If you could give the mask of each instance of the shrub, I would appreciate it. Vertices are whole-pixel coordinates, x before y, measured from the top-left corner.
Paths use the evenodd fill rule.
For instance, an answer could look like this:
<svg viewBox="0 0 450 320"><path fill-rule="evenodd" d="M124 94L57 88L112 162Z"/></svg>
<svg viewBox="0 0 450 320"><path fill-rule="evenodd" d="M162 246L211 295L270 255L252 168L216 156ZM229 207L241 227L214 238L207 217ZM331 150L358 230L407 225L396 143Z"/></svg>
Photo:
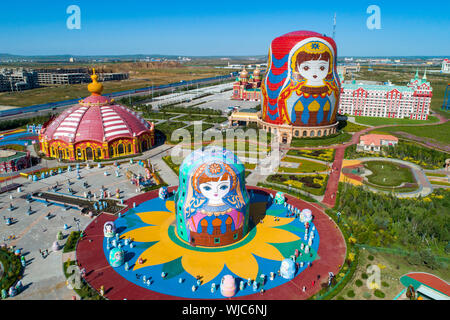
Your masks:
<svg viewBox="0 0 450 320"><path fill-rule="evenodd" d="M368 279L368 275L366 273L362 273L361 277L363 278L361 279Z"/></svg>
<svg viewBox="0 0 450 320"><path fill-rule="evenodd" d="M353 290L349 290L347 293L347 296L351 298L355 297L355 292Z"/></svg>
<svg viewBox="0 0 450 320"><path fill-rule="evenodd" d="M361 287L363 284L363 282L359 279L355 281L355 285L358 287Z"/></svg>
<svg viewBox="0 0 450 320"><path fill-rule="evenodd" d="M372 261L374 260L374 256L373 255L369 255L368 258L371 262Z"/></svg>
<svg viewBox="0 0 450 320"><path fill-rule="evenodd" d="M383 287L389 287L389 284L387 282L383 281L382 284Z"/></svg>
<svg viewBox="0 0 450 320"><path fill-rule="evenodd" d="M75 250L78 239L80 238L81 232L77 231L73 231L69 236L63 250L64 253L70 252Z"/></svg>
<svg viewBox="0 0 450 320"><path fill-rule="evenodd" d="M384 298L385 296L385 294L380 290L376 289L374 292L374 295L379 298Z"/></svg>

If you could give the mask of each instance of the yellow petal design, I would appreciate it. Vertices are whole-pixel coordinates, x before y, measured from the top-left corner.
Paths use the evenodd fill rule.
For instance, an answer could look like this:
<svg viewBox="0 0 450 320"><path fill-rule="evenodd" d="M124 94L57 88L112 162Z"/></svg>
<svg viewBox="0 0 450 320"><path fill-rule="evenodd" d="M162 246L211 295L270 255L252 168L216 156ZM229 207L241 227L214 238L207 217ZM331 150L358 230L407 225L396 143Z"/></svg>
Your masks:
<svg viewBox="0 0 450 320"><path fill-rule="evenodd" d="M142 227L128 232L123 235L123 238L130 238L138 242L151 242L160 241L161 237L161 233L162 231L160 227L161 226L145 226L147 227Z"/></svg>
<svg viewBox="0 0 450 320"><path fill-rule="evenodd" d="M244 279L252 278L250 279L256 279L258 273L259 267L257 262L254 256L250 253L246 251L241 250L237 254L233 254L233 259L227 259L226 264L229 269L238 276Z"/></svg>
<svg viewBox="0 0 450 320"><path fill-rule="evenodd" d="M258 243L253 246L251 250L253 254L266 259L281 261L284 259L283 255L280 253L278 249L273 246L266 243Z"/></svg>
<svg viewBox="0 0 450 320"><path fill-rule="evenodd" d="M160 226L162 225L169 220L169 223L173 221L174 217L173 213L162 211L153 211L151 212L145 212L137 214L142 221L146 224L154 225L156 226Z"/></svg>
<svg viewBox="0 0 450 320"><path fill-rule="evenodd" d="M268 228L263 230L259 230L262 228L258 227L257 226L258 229L254 239L255 242L272 243L280 243L291 242L299 240L300 238L296 235L288 231L280 229L274 228Z"/></svg>
<svg viewBox="0 0 450 320"><path fill-rule="evenodd" d="M255 256L276 261L281 261L285 258L278 249L269 243L282 243L296 241L301 238L290 231L276 228L293 222L294 218L279 217L279 221L274 221L274 216L265 216L263 222L257 225L256 233L252 239L230 250L212 250L202 251L198 248L185 246L173 241L169 235L169 230L175 218L175 201L166 201L166 208L170 211L155 211L139 213L136 215L147 225L125 233L122 237L131 238L138 242L157 242L143 252L140 257L144 260L144 264L135 264L134 271L144 267L159 265L170 262L181 257L181 264L185 271L194 277L200 276L204 285L209 282L222 272L225 265L231 272L244 279L256 279L260 270ZM265 214L260 210L265 209L265 203L261 204L255 204L253 213L257 216Z"/></svg>
<svg viewBox="0 0 450 320"><path fill-rule="evenodd" d="M183 250L177 250L178 246L169 246L162 242L158 242L142 253L140 257L144 260L144 263L140 265L141 264L135 263L134 271L144 267L162 264L168 262L172 261L178 258L183 254Z"/></svg>
<svg viewBox="0 0 450 320"><path fill-rule="evenodd" d="M206 253L192 252L192 254L188 254L182 257L182 265L184 269L194 277L201 276L203 283L207 283L217 276L222 270L224 266L224 260L220 257L220 253Z"/></svg>
<svg viewBox="0 0 450 320"><path fill-rule="evenodd" d="M175 213L175 202L173 201L166 201L166 207L170 212Z"/></svg>

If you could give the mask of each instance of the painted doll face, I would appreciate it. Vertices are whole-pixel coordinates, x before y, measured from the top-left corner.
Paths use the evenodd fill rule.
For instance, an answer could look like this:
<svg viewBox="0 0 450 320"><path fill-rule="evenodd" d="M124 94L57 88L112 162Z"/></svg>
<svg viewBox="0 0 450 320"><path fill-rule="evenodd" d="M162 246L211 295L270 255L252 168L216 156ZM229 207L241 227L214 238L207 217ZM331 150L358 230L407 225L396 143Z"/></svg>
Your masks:
<svg viewBox="0 0 450 320"><path fill-rule="evenodd" d="M307 79L307 84L314 86L323 86L324 84L323 79L327 76L329 69L329 61L321 60L309 60L305 61L298 65L298 70L300 74L303 78Z"/></svg>
<svg viewBox="0 0 450 320"><path fill-rule="evenodd" d="M229 193L231 185L230 180L221 180L222 178L217 181L210 181L203 183L199 185L200 190L205 197L209 200L209 203L217 203L221 202L222 198Z"/></svg>

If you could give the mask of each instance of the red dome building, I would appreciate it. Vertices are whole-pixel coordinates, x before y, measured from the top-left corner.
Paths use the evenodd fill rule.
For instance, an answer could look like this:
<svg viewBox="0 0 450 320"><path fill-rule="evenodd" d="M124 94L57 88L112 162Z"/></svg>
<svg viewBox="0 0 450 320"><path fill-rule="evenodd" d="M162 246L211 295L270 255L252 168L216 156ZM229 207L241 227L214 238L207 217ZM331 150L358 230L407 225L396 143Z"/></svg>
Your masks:
<svg viewBox="0 0 450 320"><path fill-rule="evenodd" d="M102 96L103 85L97 82L97 76L94 69L92 77L93 82L87 86L92 95L82 100L78 104L68 109L54 119L45 124L41 129L39 137L41 150L46 156L60 159L80 161L102 159L110 159L125 156L130 156L147 150L154 145L154 124L146 121L135 112L124 106L115 103L113 99Z"/></svg>

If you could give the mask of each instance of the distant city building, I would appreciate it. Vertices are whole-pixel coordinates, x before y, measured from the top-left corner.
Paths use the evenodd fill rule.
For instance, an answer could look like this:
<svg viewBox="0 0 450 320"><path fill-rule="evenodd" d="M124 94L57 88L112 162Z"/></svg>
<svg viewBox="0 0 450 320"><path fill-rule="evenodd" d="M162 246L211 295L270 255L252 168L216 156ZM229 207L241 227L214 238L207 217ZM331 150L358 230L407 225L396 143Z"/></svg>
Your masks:
<svg viewBox="0 0 450 320"><path fill-rule="evenodd" d="M390 118L407 118L421 120L427 120L430 110L430 106L432 94L432 88L426 77L426 70L422 79L419 78L417 70L414 78L405 86L397 86L390 83L383 85L364 84L355 82L342 84L339 106L339 113L355 116L385 117Z"/></svg>
<svg viewBox="0 0 450 320"><path fill-rule="evenodd" d="M442 61L442 66L441 71L444 73L450 73L450 59L447 59L447 58Z"/></svg>
<svg viewBox="0 0 450 320"><path fill-rule="evenodd" d="M372 134L368 134L360 137L360 141L356 148L357 151L374 152L380 152L382 146L395 146L398 142L398 138L394 136L390 135Z"/></svg>
<svg viewBox="0 0 450 320"><path fill-rule="evenodd" d="M249 79L249 72L244 68L240 73L240 74L236 81L233 85L233 93L231 98L237 100L261 101L261 80L260 69L258 68L255 69L252 76Z"/></svg>
<svg viewBox="0 0 450 320"><path fill-rule="evenodd" d="M57 69L43 69L37 70L38 78L38 83L41 85L62 85L73 84L88 83L90 80L90 76L88 68L73 68L67 69L59 68ZM103 81L124 80L129 78L129 73L99 73L99 80Z"/></svg>
<svg viewBox="0 0 450 320"><path fill-rule="evenodd" d="M358 64L346 65L341 65L337 66L337 68L338 74L340 74L347 75L355 72L360 72L360 63L356 63Z"/></svg>
<svg viewBox="0 0 450 320"><path fill-rule="evenodd" d="M127 73L100 73L99 76L100 81L112 81L125 80L129 78L129 74Z"/></svg>
<svg viewBox="0 0 450 320"><path fill-rule="evenodd" d="M89 74L85 73L38 73L38 81L40 85L54 85L77 84L87 82L89 81Z"/></svg>
<svg viewBox="0 0 450 320"><path fill-rule="evenodd" d="M0 70L0 91L17 91L26 90L38 87L38 79L36 71L30 70L26 70L22 68L14 69L8 69L4 68Z"/></svg>

